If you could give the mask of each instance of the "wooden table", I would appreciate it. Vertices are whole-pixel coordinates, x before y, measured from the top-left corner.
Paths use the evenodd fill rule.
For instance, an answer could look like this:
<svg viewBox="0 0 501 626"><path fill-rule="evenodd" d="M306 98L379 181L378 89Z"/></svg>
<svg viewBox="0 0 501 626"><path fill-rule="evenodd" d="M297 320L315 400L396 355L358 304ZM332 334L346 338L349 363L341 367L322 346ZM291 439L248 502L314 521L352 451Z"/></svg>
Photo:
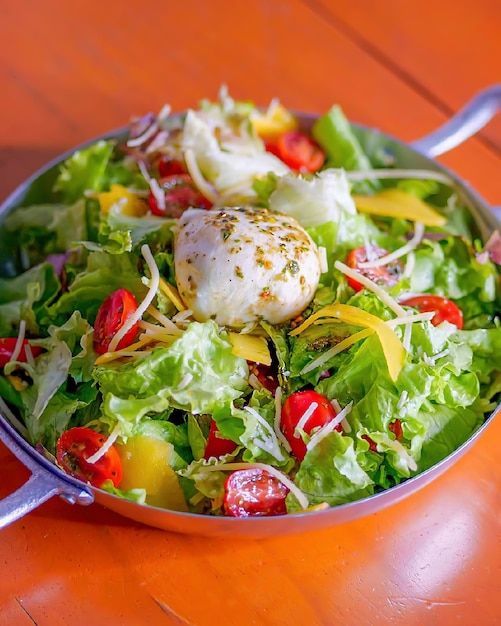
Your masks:
<svg viewBox="0 0 501 626"><path fill-rule="evenodd" d="M21 181L50 158L81 141L127 123L130 115L159 110L166 101L179 111L206 97L214 98L223 82L236 98L250 98L264 105L277 95L285 105L296 110L323 111L338 101L350 118L407 140L417 139L443 122L478 90L499 81L501 4L495 0L336 0L235 0L118 2L114 0L4 2L0 19L1 122L0 141L0 197L4 197ZM86 624L294 625L437 624L501 624L501 464L499 460L501 425L499 418L459 463L427 488L385 511L354 523L301 535L261 540L209 539L177 535L133 523L96 505L83 509L54 499L0 533L0 624L32 625ZM497 119L478 135L441 160L466 179L491 203L501 203L501 119ZM0 496L4 496L26 479L26 469L2 446Z"/></svg>

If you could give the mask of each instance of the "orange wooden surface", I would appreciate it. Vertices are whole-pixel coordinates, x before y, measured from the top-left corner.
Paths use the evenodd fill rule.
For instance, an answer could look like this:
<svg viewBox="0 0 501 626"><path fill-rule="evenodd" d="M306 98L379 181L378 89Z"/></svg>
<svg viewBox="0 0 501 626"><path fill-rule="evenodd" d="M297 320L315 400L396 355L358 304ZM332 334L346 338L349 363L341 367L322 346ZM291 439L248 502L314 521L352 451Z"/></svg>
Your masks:
<svg viewBox="0 0 501 626"><path fill-rule="evenodd" d="M131 115L159 109L167 101L178 111L205 97L214 97L223 82L234 96L265 104L275 95L291 108L320 112L338 101L351 118L410 141L434 129L479 89L499 80L501 49L499 41L500 12L498 0L347 1L223 0L147 1L143 2L35 0L4 3L0 20L1 123L0 130L0 197L5 197L19 182L51 157L85 139L126 123ZM137 624L246 625L493 624L501 623L501 465L499 461L501 426L499 418L459 463L427 488L387 510L350 524L308 534L262 540L207 539L177 535L141 526L99 507L80 508L54 500L0 532L0 624ZM501 203L501 135L498 122L442 159L492 203ZM26 477L25 469L5 448L0 446L0 498L6 495Z"/></svg>

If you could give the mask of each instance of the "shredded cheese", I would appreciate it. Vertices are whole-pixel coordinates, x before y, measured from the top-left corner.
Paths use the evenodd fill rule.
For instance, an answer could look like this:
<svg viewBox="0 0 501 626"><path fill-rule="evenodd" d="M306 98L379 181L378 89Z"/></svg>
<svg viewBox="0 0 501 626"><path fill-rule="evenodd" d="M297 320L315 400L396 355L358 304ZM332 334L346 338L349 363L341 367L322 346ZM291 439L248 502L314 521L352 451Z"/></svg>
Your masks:
<svg viewBox="0 0 501 626"><path fill-rule="evenodd" d="M120 433L121 425L118 421L114 428L101 448L100 448L92 455L85 460L90 464L94 464L102 458L110 449L117 439Z"/></svg>
<svg viewBox="0 0 501 626"><path fill-rule="evenodd" d="M141 172L148 184L157 204L158 208L162 211L166 209L165 195L164 191L156 179L150 176L145 165L141 160L138 164Z"/></svg>
<svg viewBox="0 0 501 626"><path fill-rule="evenodd" d="M166 121L170 115L172 109L171 105L167 104L165 104L160 111L157 116L157 120L159 124L160 124Z"/></svg>
<svg viewBox="0 0 501 626"><path fill-rule="evenodd" d="M199 191L209 200L214 204L219 203L219 196L211 185L206 181L201 172L192 149L188 147L184 154L185 162L189 173Z"/></svg>
<svg viewBox="0 0 501 626"><path fill-rule="evenodd" d="M312 402L306 410L298 421L294 430L293 436L296 438L300 438L301 434L300 430L304 432L304 428L306 423L316 410L318 406L318 402Z"/></svg>
<svg viewBox="0 0 501 626"><path fill-rule="evenodd" d="M403 409L408 399L408 392L407 390L403 390L401 394L397 405L397 408L400 412Z"/></svg>
<svg viewBox="0 0 501 626"><path fill-rule="evenodd" d="M303 375L323 365L337 354L345 350L359 341L369 336L375 332L371 329L364 329L344 339L315 359L303 368L300 373Z"/></svg>
<svg viewBox="0 0 501 626"><path fill-rule="evenodd" d="M173 334L176 333L182 334L182 330L171 320L157 310L154 306L150 304L151 305L147 308L147 312L167 329L170 330Z"/></svg>
<svg viewBox="0 0 501 626"><path fill-rule="evenodd" d="M275 407L274 430L276 435L278 439L283 445L287 452L291 452L292 448L282 432L280 427L281 423L282 397L282 391L281 387L277 387L275 394L274 401Z"/></svg>
<svg viewBox="0 0 501 626"><path fill-rule="evenodd" d="M403 246L396 250L384 256L358 264L361 269L370 268L381 267L390 263L408 254L416 249L421 242L424 234L424 224L417 222L415 224L415 229L413 237Z"/></svg>
<svg viewBox="0 0 501 626"><path fill-rule="evenodd" d="M139 327L145 330L147 332L144 334L152 333L158 335L166 335L171 336L173 335L177 337L183 334L183 331L173 324L172 323L172 327L161 326L154 324L141 320L139 323Z"/></svg>
<svg viewBox="0 0 501 626"><path fill-rule="evenodd" d="M25 336L26 323L25 320L20 320L19 326L19 330L18 335L14 349L8 361L9 362L15 362L18 358L21 352Z"/></svg>
<svg viewBox="0 0 501 626"><path fill-rule="evenodd" d="M454 186L454 182L452 178L440 172L428 170L385 169L381 169L357 171L347 171L346 176L351 181L363 181L369 179L409 179L434 180L449 186Z"/></svg>
<svg viewBox="0 0 501 626"><path fill-rule="evenodd" d="M154 258L148 245L144 244L140 249L150 271L151 276L149 290L143 301L136 310L126 321L113 337L109 345L109 352L115 351L120 341L141 318L144 313L148 308L155 297L159 286L159 279L160 277L158 268L155 262Z"/></svg>
<svg viewBox="0 0 501 626"><path fill-rule="evenodd" d="M401 325L408 325L419 322L427 321L431 321L435 314L435 312L426 312L412 315L405 314L404 316L395 318L391 320L387 320L385 323L391 328Z"/></svg>
<svg viewBox="0 0 501 626"><path fill-rule="evenodd" d="M386 292L372 281L365 276L341 262L339 261L335 261L334 267L344 274L350 277L361 284L380 298L380 300L390 308L396 315L401 316L405 315L405 310Z"/></svg>
<svg viewBox="0 0 501 626"><path fill-rule="evenodd" d="M322 274L327 272L328 270L328 265L326 248L322 246L318 246L318 253L320 265L320 270Z"/></svg>
<svg viewBox="0 0 501 626"><path fill-rule="evenodd" d="M269 435L268 441L255 438L253 442L256 446L268 452L279 461L283 461L284 457L280 449L277 436L273 428L268 423L253 407L245 406L244 409L254 417L262 427L266 430Z"/></svg>
<svg viewBox="0 0 501 626"><path fill-rule="evenodd" d="M268 472L284 484L295 497L303 510L307 509L309 505L308 497L284 474L272 466L262 463L241 463L227 463L216 465L206 465L203 469L207 471L233 471L252 468L261 469Z"/></svg>
<svg viewBox="0 0 501 626"><path fill-rule="evenodd" d="M416 256L415 258L415 253L412 251L408 254L405 267L403 273L403 277L406 278L410 278L412 275L415 266Z"/></svg>
<svg viewBox="0 0 501 626"><path fill-rule="evenodd" d="M155 120L141 135L135 138L127 140L127 147L138 147L142 145L149 139L154 136L159 129L159 126Z"/></svg>
<svg viewBox="0 0 501 626"><path fill-rule="evenodd" d="M191 383L193 379L193 376L189 371L180 382L177 388L179 390L181 390L185 388Z"/></svg>
<svg viewBox="0 0 501 626"><path fill-rule="evenodd" d="M319 443L341 423L352 410L353 402L350 402L334 419L326 424L314 433L310 440L306 446L307 450L309 451L315 447Z"/></svg>
<svg viewBox="0 0 501 626"><path fill-rule="evenodd" d="M390 449L395 451L405 462L409 470L413 471L417 471L417 465L416 461L412 458L406 448L397 440L392 439L384 433L379 434L383 440L383 443ZM379 444L377 444L378 452L383 452L380 448Z"/></svg>

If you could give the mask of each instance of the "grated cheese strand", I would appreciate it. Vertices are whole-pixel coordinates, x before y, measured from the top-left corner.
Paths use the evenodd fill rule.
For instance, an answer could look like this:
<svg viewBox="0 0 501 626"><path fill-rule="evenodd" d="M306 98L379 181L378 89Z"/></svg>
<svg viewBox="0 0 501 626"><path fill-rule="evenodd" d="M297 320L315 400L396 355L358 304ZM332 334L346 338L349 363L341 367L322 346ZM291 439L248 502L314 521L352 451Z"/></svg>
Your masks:
<svg viewBox="0 0 501 626"><path fill-rule="evenodd" d="M435 314L435 312L426 312L413 315L405 314L404 316L395 318L391 320L387 320L385 323L391 328L395 328L396 326L414 324L412 323L427 321L431 321Z"/></svg>
<svg viewBox="0 0 501 626"><path fill-rule="evenodd" d="M383 443L393 450L403 458L409 470L413 471L417 471L417 465L416 461L412 458L407 450L398 440L394 440L384 433L381 433L381 438L383 439ZM379 444L377 444L378 450L379 448Z"/></svg>
<svg viewBox="0 0 501 626"><path fill-rule="evenodd" d="M272 445L270 449L266 448L266 452L267 451L279 461L283 461L284 457L280 450L277 436L273 428L268 423L254 408L249 406L245 406L244 409L253 416L263 427L269 434ZM253 443L259 447L260 440L255 439Z"/></svg>
<svg viewBox="0 0 501 626"><path fill-rule="evenodd" d="M120 341L141 318L148 308L155 297L158 290L160 277L158 268L148 245L144 244L140 249L150 271L151 276L149 290L142 302L133 314L128 318L124 324L113 337L109 345L109 352L115 351Z"/></svg>
<svg viewBox="0 0 501 626"><path fill-rule="evenodd" d="M331 421L326 424L321 428L315 432L306 446L307 450L309 451L312 449L330 433L342 422L351 411L353 406L353 400Z"/></svg>
<svg viewBox="0 0 501 626"><path fill-rule="evenodd" d="M405 245L394 251L382 257L381 257L358 264L361 269L380 267L388 264L408 254L416 249L421 242L424 234L424 224L416 221L415 226L414 235Z"/></svg>
<svg viewBox="0 0 501 626"><path fill-rule="evenodd" d="M300 438L300 431L304 432L304 428L307 422L317 408L319 404L316 402L312 402L303 414L299 420L294 430L294 438Z"/></svg>
<svg viewBox="0 0 501 626"><path fill-rule="evenodd" d="M102 458L110 449L117 439L120 433L121 425L118 421L114 428L101 448L92 455L85 460L90 464L94 464Z"/></svg>
<svg viewBox="0 0 501 626"><path fill-rule="evenodd" d="M165 210L166 206L165 198L165 194L160 185L156 179L150 176L145 165L141 160L138 164L141 172L143 176L147 182L158 206L161 211Z"/></svg>
<svg viewBox="0 0 501 626"><path fill-rule="evenodd" d="M177 337L182 335L183 331L173 324L173 328L162 326L141 320L139 323L139 327L145 330L146 334L153 333L164 335L173 336L173 335Z"/></svg>
<svg viewBox="0 0 501 626"><path fill-rule="evenodd" d="M415 255L414 251L411 251L408 255L406 264L404 269L403 276L405 278L410 278L412 275L415 265L416 258Z"/></svg>
<svg viewBox="0 0 501 626"><path fill-rule="evenodd" d="M226 463L218 465L210 465L204 466L204 470L213 471L231 471L254 468L263 470L268 472L284 484L295 497L298 502L303 509L307 509L309 505L308 497L296 486L290 478L272 466L264 463L253 462L249 463L245 463Z"/></svg>
<svg viewBox="0 0 501 626"><path fill-rule="evenodd" d="M19 326L19 330L18 335L14 349L8 361L8 362L12 362L16 361L20 354L23 344L25 336L26 323L25 320L20 320Z"/></svg>
<svg viewBox="0 0 501 626"><path fill-rule="evenodd" d="M319 246L318 249L318 253L320 264L320 269L322 274L327 272L328 270L328 264L326 248L323 246Z"/></svg>
<svg viewBox="0 0 501 626"><path fill-rule="evenodd" d="M331 348L315 359L303 368L300 373L302 375L307 373L321 366L337 354L343 351L363 339L374 333L373 329L364 329L346 338Z"/></svg>
<svg viewBox="0 0 501 626"><path fill-rule="evenodd" d="M145 143L149 139L159 130L159 126L155 120L141 135L135 138L127 140L127 147L138 147Z"/></svg>
<svg viewBox="0 0 501 626"><path fill-rule="evenodd" d="M398 316L405 316L405 310L388 294L379 286L365 276L349 267L340 261L335 261L334 265L336 269L358 282L371 291Z"/></svg>
<svg viewBox="0 0 501 626"><path fill-rule="evenodd" d="M369 179L409 179L434 180L453 187L454 183L453 179L442 173L429 170L424 170L386 169L382 169L355 171L347 171L346 176L351 181L363 181Z"/></svg>
<svg viewBox="0 0 501 626"><path fill-rule="evenodd" d="M281 387L277 387L274 399L275 409L274 430L277 437L284 447L287 452L291 452L292 448L282 432L280 426L281 422L282 396L282 391Z"/></svg>

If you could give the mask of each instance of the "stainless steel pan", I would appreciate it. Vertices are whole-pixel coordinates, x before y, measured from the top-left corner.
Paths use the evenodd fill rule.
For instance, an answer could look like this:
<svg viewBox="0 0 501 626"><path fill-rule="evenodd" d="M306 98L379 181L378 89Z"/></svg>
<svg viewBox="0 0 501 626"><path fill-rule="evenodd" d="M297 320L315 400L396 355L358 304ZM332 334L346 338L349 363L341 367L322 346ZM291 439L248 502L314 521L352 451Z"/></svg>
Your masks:
<svg viewBox="0 0 501 626"><path fill-rule="evenodd" d="M498 407L478 431L462 445L437 465L397 486L362 500L342 505L323 511L275 517L253 518L210 517L166 510L130 502L85 484L65 474L46 459L21 437L0 412L0 439L32 473L27 482L0 502L0 528L17 520L56 494L71 504L88 505L95 502L131 519L162 529L183 533L210 536L237 536L260 537L302 532L341 524L373 513L395 503L421 488L441 474L460 458L486 430L501 408ZM355 133L370 154L382 147L393 154L399 167L408 168L424 168L447 173L455 182L468 203L482 238L486 239L494 229L501 228L495 213L500 210L490 206L466 183L432 159L453 148L482 128L501 107L501 84L489 88L480 93L444 125L428 136L408 145L376 130L354 125ZM70 155L72 151L52 162L21 185L0 207L0 223L15 206L27 203L52 187L59 163ZM0 229L0 275L9 275L15 272L14 256L7 238L3 237ZM315 118L310 115L300 115L302 124L307 129ZM107 134L104 138L125 138L126 129Z"/></svg>

